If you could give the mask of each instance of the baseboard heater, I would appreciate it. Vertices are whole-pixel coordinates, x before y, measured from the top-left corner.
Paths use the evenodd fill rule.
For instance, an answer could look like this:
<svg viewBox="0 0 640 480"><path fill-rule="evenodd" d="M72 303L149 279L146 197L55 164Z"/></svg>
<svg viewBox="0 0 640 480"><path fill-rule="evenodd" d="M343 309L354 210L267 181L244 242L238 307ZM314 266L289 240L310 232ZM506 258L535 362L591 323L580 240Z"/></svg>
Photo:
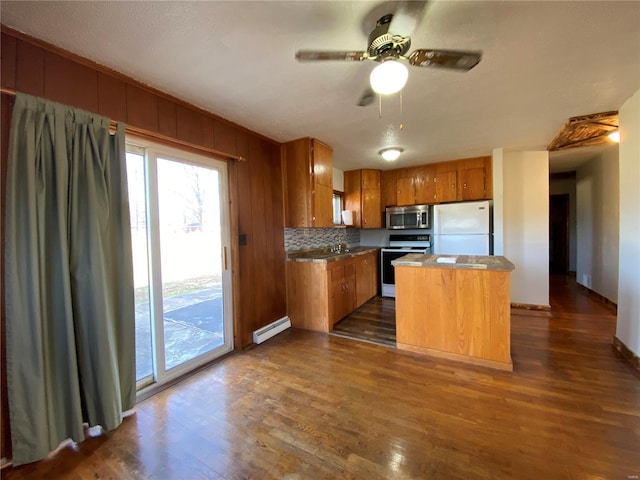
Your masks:
<svg viewBox="0 0 640 480"><path fill-rule="evenodd" d="M285 316L280 319L273 322L253 332L253 343L259 344L265 341L283 331L291 327L291 322L288 316Z"/></svg>

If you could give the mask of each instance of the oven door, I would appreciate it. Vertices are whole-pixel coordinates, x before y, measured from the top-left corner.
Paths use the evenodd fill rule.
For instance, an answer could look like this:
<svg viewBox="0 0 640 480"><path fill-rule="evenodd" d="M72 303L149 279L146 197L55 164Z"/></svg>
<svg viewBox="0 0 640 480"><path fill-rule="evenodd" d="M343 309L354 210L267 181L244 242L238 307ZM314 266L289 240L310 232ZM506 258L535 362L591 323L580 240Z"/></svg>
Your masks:
<svg viewBox="0 0 640 480"><path fill-rule="evenodd" d="M394 289L385 288L385 286L395 286L395 275L394 268L391 262L412 252L409 250L385 250L383 249L381 253L381 272L382 296L395 296Z"/></svg>

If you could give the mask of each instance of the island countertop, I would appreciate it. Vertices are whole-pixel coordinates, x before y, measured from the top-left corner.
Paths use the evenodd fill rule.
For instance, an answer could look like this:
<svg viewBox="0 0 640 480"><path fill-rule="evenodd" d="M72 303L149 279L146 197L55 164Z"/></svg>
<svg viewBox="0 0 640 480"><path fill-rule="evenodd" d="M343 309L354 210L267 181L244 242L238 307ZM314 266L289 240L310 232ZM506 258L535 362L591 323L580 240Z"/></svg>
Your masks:
<svg viewBox="0 0 640 480"><path fill-rule="evenodd" d="M506 271L513 271L516 266L503 256L473 255L452 255L430 254L408 254L390 262L395 266L412 266L438 268L463 269L476 269Z"/></svg>

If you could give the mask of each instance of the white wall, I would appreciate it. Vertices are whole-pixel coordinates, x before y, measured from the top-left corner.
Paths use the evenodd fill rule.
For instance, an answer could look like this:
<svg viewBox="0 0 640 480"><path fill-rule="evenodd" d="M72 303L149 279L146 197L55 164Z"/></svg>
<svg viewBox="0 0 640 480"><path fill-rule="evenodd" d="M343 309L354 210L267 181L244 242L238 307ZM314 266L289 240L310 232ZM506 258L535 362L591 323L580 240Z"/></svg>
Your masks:
<svg viewBox="0 0 640 480"><path fill-rule="evenodd" d="M582 165L576 171L577 256L576 281L617 304L618 286L619 226L619 160L618 147L616 146Z"/></svg>
<svg viewBox="0 0 640 480"><path fill-rule="evenodd" d="M567 178L551 179L549 185L549 194L552 195L569 194L569 271L576 272L577 246L577 227L576 188L576 179L575 178Z"/></svg>
<svg viewBox="0 0 640 480"><path fill-rule="evenodd" d="M511 277L511 302L549 307L549 250L548 237L549 209L549 160L547 151L511 151L497 148L494 152L494 172L500 161L496 162L496 157L502 157L502 171L494 174L494 228L495 244L499 245L498 228L502 228L503 255L516 265ZM502 196L495 194L502 189Z"/></svg>
<svg viewBox="0 0 640 480"><path fill-rule="evenodd" d="M619 203L620 207L619 240L618 313L616 337L637 355L640 356L640 89L619 109L619 121L621 136L619 151Z"/></svg>
<svg viewBox="0 0 640 480"><path fill-rule="evenodd" d="M494 248L494 255L504 256L504 217L503 206L504 202L503 185L503 148L498 148L493 150L492 158L493 186L493 226Z"/></svg>
<svg viewBox="0 0 640 480"><path fill-rule="evenodd" d="M344 192L344 172L335 168L333 168L333 189L340 192Z"/></svg>

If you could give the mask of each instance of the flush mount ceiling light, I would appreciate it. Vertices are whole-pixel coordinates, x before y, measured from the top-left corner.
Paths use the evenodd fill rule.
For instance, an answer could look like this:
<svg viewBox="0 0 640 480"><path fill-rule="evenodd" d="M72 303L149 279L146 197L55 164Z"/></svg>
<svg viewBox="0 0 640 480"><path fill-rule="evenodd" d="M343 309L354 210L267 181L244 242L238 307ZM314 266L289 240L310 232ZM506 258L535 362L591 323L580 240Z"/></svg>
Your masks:
<svg viewBox="0 0 640 480"><path fill-rule="evenodd" d="M379 154L382 156L384 160L389 161L394 161L398 159L403 150L402 148L394 147L388 147L390 148L385 148L379 151Z"/></svg>
<svg viewBox="0 0 640 480"><path fill-rule="evenodd" d="M408 70L405 65L396 60L390 59L384 61L373 69L370 75L370 83L373 90L378 93L383 95L396 93L404 87L408 78Z"/></svg>

